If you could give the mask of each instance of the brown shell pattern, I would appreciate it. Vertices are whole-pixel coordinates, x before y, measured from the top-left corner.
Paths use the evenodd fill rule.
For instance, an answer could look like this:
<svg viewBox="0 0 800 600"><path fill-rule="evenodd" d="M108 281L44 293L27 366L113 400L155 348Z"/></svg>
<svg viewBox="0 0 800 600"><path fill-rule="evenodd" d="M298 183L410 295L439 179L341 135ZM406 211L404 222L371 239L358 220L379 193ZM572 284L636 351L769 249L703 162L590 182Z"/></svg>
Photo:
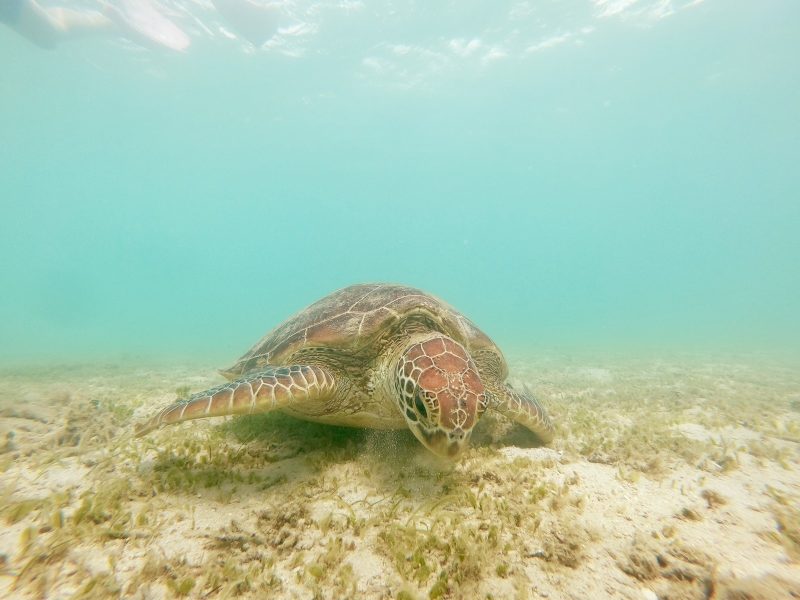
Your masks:
<svg viewBox="0 0 800 600"><path fill-rule="evenodd" d="M490 350L503 357L493 342L467 318L439 299L416 288L391 284L358 284L337 291L321 299L290 318L268 333L224 373L231 378L270 365L289 364L293 354L307 347L338 349L345 353L366 349L384 332L404 320L418 315L434 330L440 331L461 343L469 350ZM381 351L380 345L373 347L376 353Z"/></svg>

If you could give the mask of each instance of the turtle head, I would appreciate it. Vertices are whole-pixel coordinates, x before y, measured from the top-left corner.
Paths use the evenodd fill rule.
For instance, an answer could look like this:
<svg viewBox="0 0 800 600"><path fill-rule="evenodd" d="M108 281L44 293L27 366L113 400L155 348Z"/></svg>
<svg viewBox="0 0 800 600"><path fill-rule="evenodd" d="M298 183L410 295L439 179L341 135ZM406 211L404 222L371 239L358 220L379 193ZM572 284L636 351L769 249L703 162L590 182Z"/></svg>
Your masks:
<svg viewBox="0 0 800 600"><path fill-rule="evenodd" d="M438 334L408 346L400 358L396 372L397 400L409 427L415 435L428 449L441 456L454 458L467 447L472 430L485 409L487 401L485 391L475 364L463 346L447 336Z"/></svg>

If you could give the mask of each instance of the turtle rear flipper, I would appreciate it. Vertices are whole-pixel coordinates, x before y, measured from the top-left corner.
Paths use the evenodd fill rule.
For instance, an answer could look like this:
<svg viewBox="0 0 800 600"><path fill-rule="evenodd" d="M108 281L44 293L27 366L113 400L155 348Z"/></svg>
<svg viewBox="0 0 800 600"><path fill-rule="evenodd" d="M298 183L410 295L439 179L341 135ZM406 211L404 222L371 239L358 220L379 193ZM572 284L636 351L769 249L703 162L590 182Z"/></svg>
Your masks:
<svg viewBox="0 0 800 600"><path fill-rule="evenodd" d="M332 393L335 383L332 374L322 367L309 365L295 365L282 367L272 367L193 395L187 399L173 403L163 409L151 419L137 426L134 434L138 437L162 426L193 419L229 415L262 413L291 406L298 403L323 399Z"/></svg>

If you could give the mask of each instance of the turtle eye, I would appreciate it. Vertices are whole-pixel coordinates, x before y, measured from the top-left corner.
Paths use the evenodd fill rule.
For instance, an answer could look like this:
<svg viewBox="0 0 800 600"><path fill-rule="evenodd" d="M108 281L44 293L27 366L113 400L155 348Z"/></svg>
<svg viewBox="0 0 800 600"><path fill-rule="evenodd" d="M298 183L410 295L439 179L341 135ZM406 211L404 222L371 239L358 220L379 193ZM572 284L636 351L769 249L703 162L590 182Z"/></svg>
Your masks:
<svg viewBox="0 0 800 600"><path fill-rule="evenodd" d="M477 412L478 416L482 416L486 411L488 407L489 399L487 394L483 394L478 397L477 408Z"/></svg>
<svg viewBox="0 0 800 600"><path fill-rule="evenodd" d="M427 418L427 407L422 399L418 393L415 397L415 407L417 411L423 418Z"/></svg>

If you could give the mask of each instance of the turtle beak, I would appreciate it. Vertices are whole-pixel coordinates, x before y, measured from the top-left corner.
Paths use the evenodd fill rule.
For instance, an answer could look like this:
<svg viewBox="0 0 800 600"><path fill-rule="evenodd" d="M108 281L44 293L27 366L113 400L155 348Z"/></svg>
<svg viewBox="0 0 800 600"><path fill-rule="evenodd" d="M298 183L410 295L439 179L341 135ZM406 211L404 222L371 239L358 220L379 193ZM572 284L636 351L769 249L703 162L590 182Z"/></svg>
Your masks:
<svg viewBox="0 0 800 600"><path fill-rule="evenodd" d="M448 432L439 429L432 432L428 432L421 428L414 428L414 432L423 444L435 454L444 458L454 459L460 455L469 445L469 439L472 431L465 431L459 428Z"/></svg>

